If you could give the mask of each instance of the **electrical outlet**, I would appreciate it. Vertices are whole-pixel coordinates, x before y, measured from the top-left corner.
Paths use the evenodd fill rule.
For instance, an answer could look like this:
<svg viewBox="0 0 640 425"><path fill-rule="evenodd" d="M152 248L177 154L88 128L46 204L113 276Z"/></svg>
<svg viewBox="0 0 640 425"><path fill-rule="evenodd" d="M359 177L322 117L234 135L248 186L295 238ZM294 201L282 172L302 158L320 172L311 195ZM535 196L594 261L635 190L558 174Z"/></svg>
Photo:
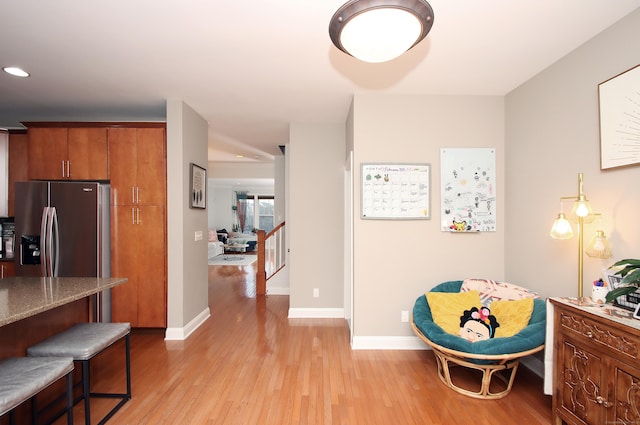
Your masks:
<svg viewBox="0 0 640 425"><path fill-rule="evenodd" d="M314 288L313 291L313 296L314 298L318 298L319 296L319 288Z"/></svg>
<svg viewBox="0 0 640 425"><path fill-rule="evenodd" d="M203 232L201 231L195 231L194 238L195 241L199 241L203 239Z"/></svg>
<svg viewBox="0 0 640 425"><path fill-rule="evenodd" d="M401 322L409 322L409 312L407 311L401 311Z"/></svg>

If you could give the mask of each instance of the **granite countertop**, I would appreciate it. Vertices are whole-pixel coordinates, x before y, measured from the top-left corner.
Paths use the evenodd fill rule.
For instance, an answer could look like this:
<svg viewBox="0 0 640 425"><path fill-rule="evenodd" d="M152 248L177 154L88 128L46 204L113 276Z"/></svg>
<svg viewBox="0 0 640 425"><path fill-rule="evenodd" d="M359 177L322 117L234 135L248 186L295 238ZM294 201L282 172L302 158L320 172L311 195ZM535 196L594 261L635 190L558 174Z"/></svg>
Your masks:
<svg viewBox="0 0 640 425"><path fill-rule="evenodd" d="M127 278L64 277L58 278L28 277L11 277L0 280L0 327L14 322L86 297L127 282Z"/></svg>

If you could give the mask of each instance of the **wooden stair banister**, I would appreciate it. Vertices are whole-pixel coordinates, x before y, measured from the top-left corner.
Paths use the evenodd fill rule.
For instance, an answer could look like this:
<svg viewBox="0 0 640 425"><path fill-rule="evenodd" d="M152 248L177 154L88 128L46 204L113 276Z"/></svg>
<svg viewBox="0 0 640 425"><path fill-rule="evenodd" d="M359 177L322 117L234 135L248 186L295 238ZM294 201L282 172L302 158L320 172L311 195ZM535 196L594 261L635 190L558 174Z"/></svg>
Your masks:
<svg viewBox="0 0 640 425"><path fill-rule="evenodd" d="M264 230L256 230L257 240L257 259L256 282L256 295L266 295L266 281L278 271L284 267L284 254L283 256L285 222L282 222L267 234ZM269 270L267 270L267 245L269 245Z"/></svg>

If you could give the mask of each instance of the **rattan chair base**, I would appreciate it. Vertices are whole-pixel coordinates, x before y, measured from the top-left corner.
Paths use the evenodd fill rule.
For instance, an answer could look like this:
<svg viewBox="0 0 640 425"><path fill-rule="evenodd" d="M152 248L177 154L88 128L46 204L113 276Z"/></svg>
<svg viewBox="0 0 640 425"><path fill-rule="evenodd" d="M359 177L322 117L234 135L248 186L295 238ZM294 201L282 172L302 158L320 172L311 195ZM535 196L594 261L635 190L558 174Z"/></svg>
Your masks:
<svg viewBox="0 0 640 425"><path fill-rule="evenodd" d="M512 387L519 363L521 358L540 351L544 348L544 344L526 351L501 355L483 355L460 352L443 347L432 342L417 328L412 317L412 327L417 336L431 347L436 357L438 368L438 376L443 383L453 390L464 395L480 399L499 399L508 395ZM475 391L455 385L451 376L451 367L460 366L480 371L482 375L480 390ZM491 392L492 378L500 379L504 387L501 391ZM485 361L489 364L480 364L468 361L473 359Z"/></svg>

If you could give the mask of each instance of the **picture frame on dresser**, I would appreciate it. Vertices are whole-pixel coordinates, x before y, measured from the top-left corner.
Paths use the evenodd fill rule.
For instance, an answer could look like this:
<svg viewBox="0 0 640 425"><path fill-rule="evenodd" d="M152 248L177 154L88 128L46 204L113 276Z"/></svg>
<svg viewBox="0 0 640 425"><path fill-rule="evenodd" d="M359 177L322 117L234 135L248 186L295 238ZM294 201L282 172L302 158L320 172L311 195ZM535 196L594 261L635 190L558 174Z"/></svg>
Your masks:
<svg viewBox="0 0 640 425"><path fill-rule="evenodd" d="M206 186L207 182L206 169L190 162L190 172L189 195L189 207L195 209L206 209L206 199L207 195Z"/></svg>

